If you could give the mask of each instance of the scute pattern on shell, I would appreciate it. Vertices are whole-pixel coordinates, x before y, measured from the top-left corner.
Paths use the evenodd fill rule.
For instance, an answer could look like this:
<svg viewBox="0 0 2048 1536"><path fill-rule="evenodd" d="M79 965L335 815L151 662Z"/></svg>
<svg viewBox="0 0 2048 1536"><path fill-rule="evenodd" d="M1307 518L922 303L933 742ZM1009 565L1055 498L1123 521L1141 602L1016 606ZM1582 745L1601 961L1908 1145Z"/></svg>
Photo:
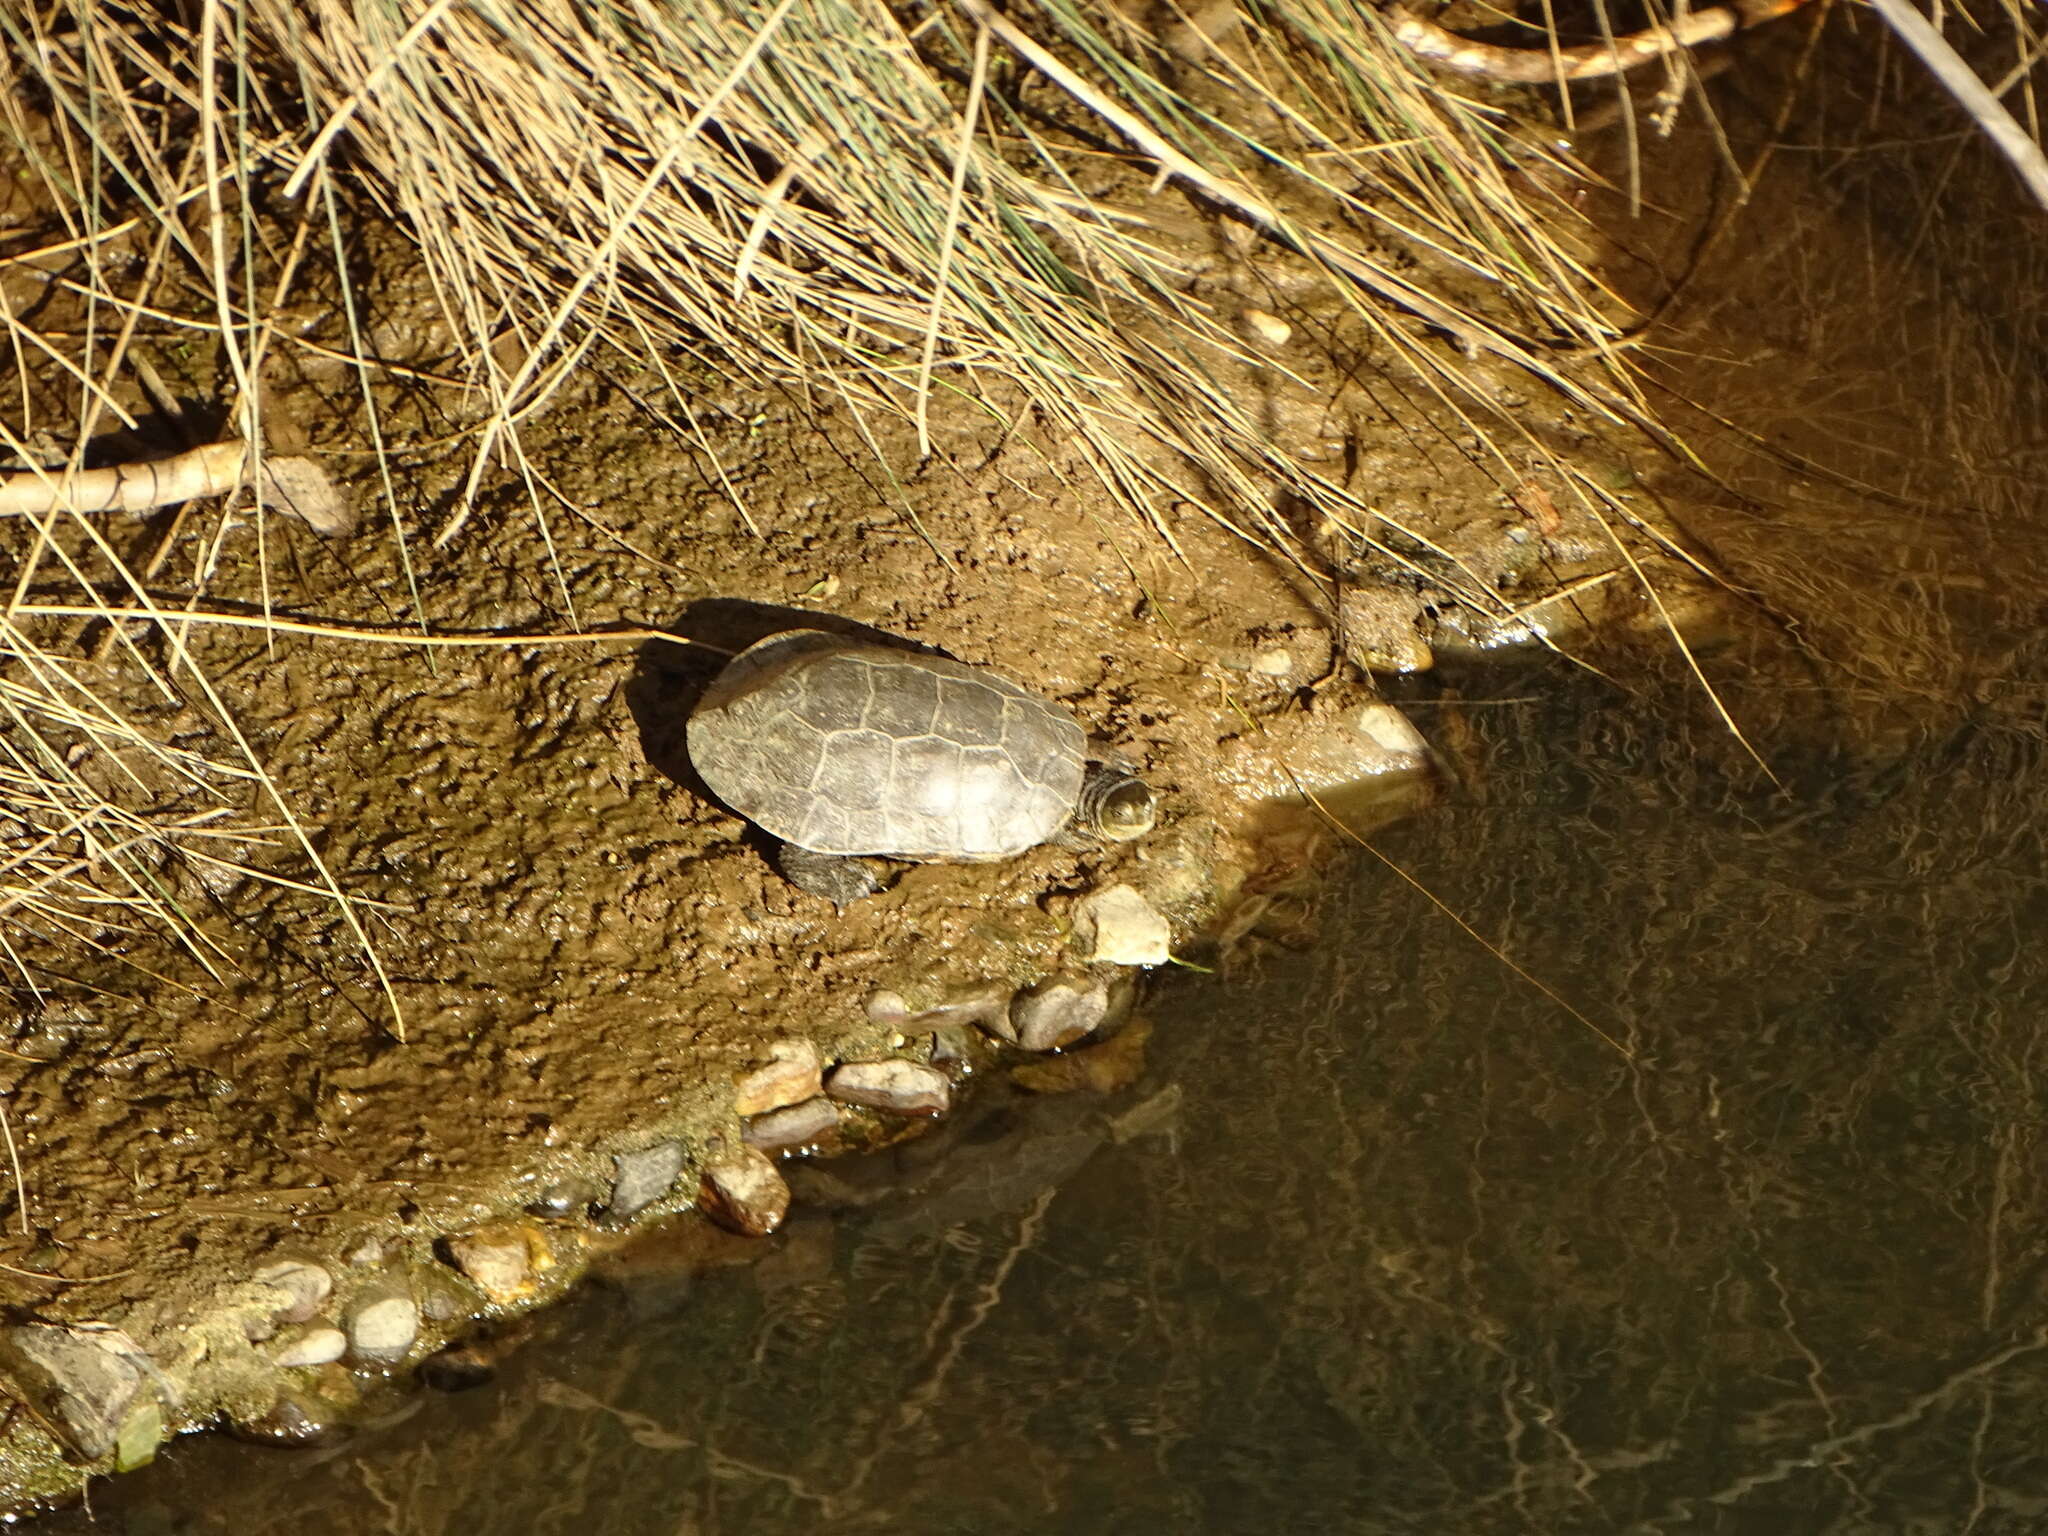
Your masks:
<svg viewBox="0 0 2048 1536"><path fill-rule="evenodd" d="M999 676L940 657L801 631L769 637L735 659L708 692L688 723L688 745L695 768L718 799L780 839L821 853L885 855L914 860L992 861L1015 856L1053 836L1072 816L1085 768L1086 737L1073 717Z"/></svg>

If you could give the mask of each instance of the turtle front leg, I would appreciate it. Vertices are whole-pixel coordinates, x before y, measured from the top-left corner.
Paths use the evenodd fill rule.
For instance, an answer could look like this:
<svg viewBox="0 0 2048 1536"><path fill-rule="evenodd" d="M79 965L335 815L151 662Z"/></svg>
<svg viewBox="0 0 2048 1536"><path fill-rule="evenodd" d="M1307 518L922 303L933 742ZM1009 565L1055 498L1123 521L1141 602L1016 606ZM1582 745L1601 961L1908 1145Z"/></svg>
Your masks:
<svg viewBox="0 0 2048 1536"><path fill-rule="evenodd" d="M866 863L853 857L819 853L784 841L777 848L776 862L784 876L803 891L830 900L839 911L855 901L878 892L882 886Z"/></svg>

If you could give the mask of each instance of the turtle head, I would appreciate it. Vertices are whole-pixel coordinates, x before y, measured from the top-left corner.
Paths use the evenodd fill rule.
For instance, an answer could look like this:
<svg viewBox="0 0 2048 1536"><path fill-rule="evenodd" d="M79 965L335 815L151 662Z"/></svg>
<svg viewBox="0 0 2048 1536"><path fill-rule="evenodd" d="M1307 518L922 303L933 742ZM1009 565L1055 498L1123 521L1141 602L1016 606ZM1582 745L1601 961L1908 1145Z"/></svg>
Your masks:
<svg viewBox="0 0 2048 1536"><path fill-rule="evenodd" d="M1081 829L1109 841L1134 840L1151 830L1156 820L1156 799L1148 786L1121 765L1094 761L1089 766L1078 797L1075 819Z"/></svg>

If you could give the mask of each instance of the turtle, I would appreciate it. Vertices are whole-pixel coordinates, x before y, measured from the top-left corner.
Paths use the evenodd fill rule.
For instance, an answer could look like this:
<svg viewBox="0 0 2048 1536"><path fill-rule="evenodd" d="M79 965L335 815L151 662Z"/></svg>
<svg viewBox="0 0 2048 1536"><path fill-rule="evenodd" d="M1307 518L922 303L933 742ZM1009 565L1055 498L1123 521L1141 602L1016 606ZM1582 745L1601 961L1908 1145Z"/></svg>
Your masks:
<svg viewBox="0 0 2048 1536"><path fill-rule="evenodd" d="M778 840L776 864L793 885L842 907L881 888L863 857L923 862L995 862L1076 833L1112 841L1136 839L1151 829L1157 812L1152 791L1125 763L1093 749L1075 717L997 673L931 652L799 628L770 635L734 657L705 692L686 723L688 757L708 789L726 806Z"/></svg>

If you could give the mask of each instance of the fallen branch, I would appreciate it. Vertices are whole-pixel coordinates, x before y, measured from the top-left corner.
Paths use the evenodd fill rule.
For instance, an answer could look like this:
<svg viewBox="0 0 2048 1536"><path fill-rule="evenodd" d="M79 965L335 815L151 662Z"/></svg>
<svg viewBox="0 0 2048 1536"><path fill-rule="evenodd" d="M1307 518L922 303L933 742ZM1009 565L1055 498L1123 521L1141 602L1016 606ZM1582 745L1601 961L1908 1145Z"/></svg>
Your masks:
<svg viewBox="0 0 2048 1536"><path fill-rule="evenodd" d="M1611 77L1679 51L1726 39L1739 31L1784 16L1804 4L1807 0L1735 0L1728 4L1680 16L1670 25L1655 25L1625 36L1582 46L1514 48L1474 41L1414 15L1397 2L1384 10L1396 40L1416 55L1443 69L1503 82L1537 84Z"/></svg>
<svg viewBox="0 0 2048 1536"><path fill-rule="evenodd" d="M250 454L247 443L232 441L206 445L169 458L91 470L32 470L0 477L0 517L110 512L143 513L168 505L232 493L247 484ZM322 468L309 458L263 458L263 503L297 517L323 537L351 531L356 517Z"/></svg>
<svg viewBox="0 0 2048 1536"><path fill-rule="evenodd" d="M1903 0L1869 0L1872 7L1920 59L2007 158L2043 207L2048 207L2048 156L1941 34L1932 22Z"/></svg>

